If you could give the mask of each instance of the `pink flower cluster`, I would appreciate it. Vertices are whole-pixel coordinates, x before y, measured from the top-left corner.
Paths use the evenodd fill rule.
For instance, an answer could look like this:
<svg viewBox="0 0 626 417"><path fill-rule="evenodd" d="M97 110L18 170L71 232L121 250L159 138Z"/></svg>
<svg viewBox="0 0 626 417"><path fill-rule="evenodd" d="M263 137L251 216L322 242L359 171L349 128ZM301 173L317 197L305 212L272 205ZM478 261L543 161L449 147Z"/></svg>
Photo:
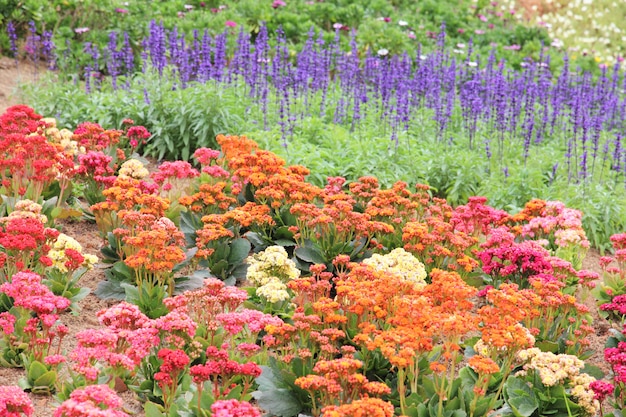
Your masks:
<svg viewBox="0 0 626 417"><path fill-rule="evenodd" d="M594 393L594 399L601 402L605 400L609 395L613 395L615 389L614 385L605 381L597 380L590 383L590 387Z"/></svg>
<svg viewBox="0 0 626 417"><path fill-rule="evenodd" d="M477 254L482 263L482 268L484 272L490 275L495 275L501 278L520 280L541 273L552 272L553 268L548 259L548 255L547 251L531 241L524 241L520 243L514 243L508 246L494 247L482 251ZM519 284L523 283L514 281Z"/></svg>
<svg viewBox="0 0 626 417"><path fill-rule="evenodd" d="M611 311L618 315L626 316L626 294L616 296L612 299L610 303L601 304L600 309L604 311Z"/></svg>
<svg viewBox="0 0 626 417"><path fill-rule="evenodd" d="M486 205L487 198L478 196L468 198L468 203L457 207L452 214L450 221L456 231L461 231L471 235L476 235L481 234L486 236L490 234L491 230L498 225L509 216L507 212Z"/></svg>
<svg viewBox="0 0 626 417"><path fill-rule="evenodd" d="M189 179L199 176L199 172L191 166L191 164L185 161L176 161L172 162L166 161L159 166L158 171L151 174L151 177L154 181L164 191L170 191L174 185L178 185L175 180Z"/></svg>
<svg viewBox="0 0 626 417"><path fill-rule="evenodd" d="M207 362L204 364L194 365L189 369L195 383L203 382L210 379L225 378L229 378L235 375L239 375L257 377L261 375L261 369L255 362L249 362L241 364L234 360L230 360L228 351L211 346L206 349Z"/></svg>
<svg viewBox="0 0 626 417"><path fill-rule="evenodd" d="M70 394L70 398L62 403L54 412L54 417L74 417L95 416L118 417L129 417L129 415L121 410L123 403L122 399L107 385L90 385L75 390Z"/></svg>
<svg viewBox="0 0 626 417"><path fill-rule="evenodd" d="M0 416L7 417L14 417L31 416L34 410L32 403L27 394L22 391L22 389L16 386L0 386Z"/></svg>
<svg viewBox="0 0 626 417"><path fill-rule="evenodd" d="M142 359L149 355L164 342L172 346L182 347L194 337L197 325L186 313L179 311L172 311L166 315L153 320L144 315L137 306L123 302L110 308L97 313L100 323L108 327L104 329L90 329L77 334L78 345L70 354L70 358L75 361L74 370L84 375L87 379L92 381L96 380L102 369L96 365L119 370L126 370L134 372Z"/></svg>
<svg viewBox="0 0 626 417"><path fill-rule="evenodd" d="M626 342L619 342L616 347L609 347L604 350L604 357L606 362L609 363L613 372L613 379L615 383L626 384ZM622 332L623 334L626 330Z"/></svg>
<svg viewBox="0 0 626 417"><path fill-rule="evenodd" d="M263 313L257 310L244 309L240 311L218 314L216 319L221 325L231 336L243 331L246 325L250 333L259 334L268 324L279 325L283 322L278 317Z"/></svg>
<svg viewBox="0 0 626 417"><path fill-rule="evenodd" d="M260 411L249 403L244 401L239 401L232 399L228 400L223 400L217 401L211 405L212 417L261 417Z"/></svg>

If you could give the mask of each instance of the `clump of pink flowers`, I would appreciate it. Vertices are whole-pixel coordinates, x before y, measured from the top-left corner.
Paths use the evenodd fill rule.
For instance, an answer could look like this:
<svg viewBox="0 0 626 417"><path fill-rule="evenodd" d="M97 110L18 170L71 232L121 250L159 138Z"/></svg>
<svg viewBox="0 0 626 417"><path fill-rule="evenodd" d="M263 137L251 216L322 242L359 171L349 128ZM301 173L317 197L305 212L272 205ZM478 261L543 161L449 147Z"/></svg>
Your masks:
<svg viewBox="0 0 626 417"><path fill-rule="evenodd" d="M224 400L217 401L211 405L212 417L260 417L261 415L260 411L248 402L244 401L238 401L234 399Z"/></svg>
<svg viewBox="0 0 626 417"><path fill-rule="evenodd" d="M62 403L54 412L54 417L73 417L96 416L119 417L130 417L127 413L122 411L123 401L108 385L90 385L83 388L76 389L70 394L70 398Z"/></svg>
<svg viewBox="0 0 626 417"><path fill-rule="evenodd" d="M34 410L32 403L27 394L22 391L22 389L16 386L0 386L0 415L6 417L14 417L31 416Z"/></svg>

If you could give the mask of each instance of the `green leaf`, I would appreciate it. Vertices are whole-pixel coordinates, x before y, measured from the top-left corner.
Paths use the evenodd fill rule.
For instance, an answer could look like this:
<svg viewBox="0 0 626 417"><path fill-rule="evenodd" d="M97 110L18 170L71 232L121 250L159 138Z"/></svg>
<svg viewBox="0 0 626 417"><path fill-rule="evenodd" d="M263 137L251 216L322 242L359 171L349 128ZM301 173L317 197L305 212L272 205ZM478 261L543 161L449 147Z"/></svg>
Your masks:
<svg viewBox="0 0 626 417"><path fill-rule="evenodd" d="M57 380L57 374L56 372L51 370L47 372L38 378L34 380L33 387L53 387L55 384Z"/></svg>
<svg viewBox="0 0 626 417"><path fill-rule="evenodd" d="M507 379L504 391L507 404L509 405L513 413L517 417L530 417L538 407L538 403L534 393L530 387L521 379L512 376Z"/></svg>
<svg viewBox="0 0 626 417"><path fill-rule="evenodd" d="M294 252L297 257L303 261L315 264L325 264L326 262L321 253L317 250L313 248L309 247L297 247Z"/></svg>
<svg viewBox="0 0 626 417"><path fill-rule="evenodd" d="M292 241L294 240L282 239L276 239L274 242L275 245L284 246L282 247L296 246L296 242Z"/></svg>
<svg viewBox="0 0 626 417"><path fill-rule="evenodd" d="M123 300L126 294L124 290L119 283L115 283L107 280L105 281L100 281L98 284L94 294L101 299L108 299Z"/></svg>
<svg viewBox="0 0 626 417"><path fill-rule="evenodd" d="M604 378L605 374L600 367L587 363L585 363L585 365L581 372L585 373L597 379L597 380L601 380Z"/></svg>
<svg viewBox="0 0 626 417"><path fill-rule="evenodd" d="M559 345L558 343L546 340L536 342L535 346L541 350L543 352L545 352L558 353L559 349Z"/></svg>
<svg viewBox="0 0 626 417"><path fill-rule="evenodd" d="M164 417L165 413L162 411L162 407L159 405L149 401L147 401L144 405L144 410L146 417Z"/></svg>
<svg viewBox="0 0 626 417"><path fill-rule="evenodd" d="M292 417L297 415L304 409L302 405L289 389L284 387L284 381L275 374L272 369L266 366L261 366L263 372L256 380L259 389L251 394L257 401L258 405L269 414L278 417Z"/></svg>
<svg viewBox="0 0 626 417"><path fill-rule="evenodd" d="M228 256L228 260L231 265L235 265L240 263L244 261L250 253L251 249L251 244L247 239L243 238L233 240L230 246L230 252Z"/></svg>
<svg viewBox="0 0 626 417"><path fill-rule="evenodd" d="M32 363L31 361L28 371L28 378L31 380L35 380L39 378L48 372L48 368L42 363L38 361L33 361Z"/></svg>

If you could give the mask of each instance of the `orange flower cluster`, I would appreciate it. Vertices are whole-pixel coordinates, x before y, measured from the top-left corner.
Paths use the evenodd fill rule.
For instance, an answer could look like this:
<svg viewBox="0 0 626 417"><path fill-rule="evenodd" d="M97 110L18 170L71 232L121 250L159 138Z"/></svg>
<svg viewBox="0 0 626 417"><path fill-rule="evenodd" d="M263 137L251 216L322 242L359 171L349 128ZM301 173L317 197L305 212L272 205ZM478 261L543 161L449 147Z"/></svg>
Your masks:
<svg viewBox="0 0 626 417"><path fill-rule="evenodd" d="M591 317L587 306L578 302L576 297L562 292L565 284L550 275L543 274L529 278L532 289L537 296L535 308L540 311L538 316L525 318L522 323L530 330L536 329L535 337L539 340L555 341L564 338L566 346L565 353L584 357L589 346L588 336L595 333L595 329L590 325Z"/></svg>
<svg viewBox="0 0 626 417"><path fill-rule="evenodd" d="M509 217L508 222L513 223L523 223L528 222L531 218L541 217L546 207L546 201L539 199L533 199L525 204L524 208L518 213Z"/></svg>
<svg viewBox="0 0 626 417"><path fill-rule="evenodd" d="M291 207L290 212L296 216L296 226L289 229L295 233L294 237L300 245L304 245L304 241L308 240L314 242L324 258L329 261L341 254L346 254L353 256L368 246L367 242L377 233L383 234L394 232L393 225L371 220L368 214L354 211L354 198L344 193L340 193L330 196L324 196L324 204L321 208L314 204L306 203L297 203ZM366 245L358 245L361 239Z"/></svg>
<svg viewBox="0 0 626 417"><path fill-rule="evenodd" d="M249 154L258 149L258 145L255 141L251 140L244 136L239 136L223 135L221 134L216 137L217 142L220 146L225 158L229 162L241 155Z"/></svg>
<svg viewBox="0 0 626 417"><path fill-rule="evenodd" d="M481 322L480 328L482 335L481 339L487 347L493 359L503 357L511 361L513 356L518 350L533 346L535 341L530 331L520 323L525 320L530 321L539 316L540 312L536 307L540 302L539 296L529 289L520 290L517 284L501 284L499 289L491 289L486 293L489 304L481 307L478 311Z"/></svg>
<svg viewBox="0 0 626 417"><path fill-rule="evenodd" d="M340 406L328 406L322 409L322 417L392 417L394 414L394 408L392 404L377 398L364 397L349 404L345 404Z"/></svg>
<svg viewBox="0 0 626 417"><path fill-rule="evenodd" d="M230 208L236 204L236 198L226 194L228 190L228 183L221 181L214 184L205 183L200 185L198 192L188 196L184 196L179 199L179 203L193 212L205 215L225 212Z"/></svg>
<svg viewBox="0 0 626 417"><path fill-rule="evenodd" d="M326 271L326 265L322 264L311 265L309 269L312 275L307 277L302 277L291 280L287 283L287 287L294 292L295 296L293 302L299 305L303 305L312 304L323 298L329 298L331 287L332 287L331 280L334 276L333 273Z"/></svg>
<svg viewBox="0 0 626 417"><path fill-rule="evenodd" d="M203 227L197 231L196 246L198 250L196 257L201 258L208 258L212 256L219 245L227 243L229 240L241 237L243 231L258 227L262 227L266 225L273 225L274 221L269 214L270 208L264 205L259 205L253 202L249 202L242 206L234 208L221 214L210 214L202 217Z"/></svg>
<svg viewBox="0 0 626 417"><path fill-rule="evenodd" d="M275 357L285 363L289 363L295 358L299 358L302 362L305 369L311 369L319 360L332 360L340 351L339 347L346 336L345 332L338 328L345 322L345 318L338 313L339 304L329 299L324 299L314 305L315 314L305 314L303 307L297 307L292 317L293 324L285 323L278 325L268 325L265 329L267 334L263 339L266 346L271 347ZM336 318L343 317L344 320L329 320L324 312L328 312L332 310L330 315Z"/></svg>
<svg viewBox="0 0 626 417"><path fill-rule="evenodd" d="M306 168L299 166L291 166L281 170L268 178L264 185L258 186L254 194L256 200L262 203L269 205L272 209L277 210L284 206L289 206L298 203L312 203L321 193L321 189L309 183L305 182L304 177L310 173Z"/></svg>
<svg viewBox="0 0 626 417"><path fill-rule="evenodd" d="M318 416L318 407L339 406L345 405L364 397L385 395L390 394L391 389L383 383L377 382L371 382L362 374L358 372L363 366L363 362L349 355L336 359L318 361L313 368L314 374L295 379L295 384L310 393L313 403L312 412L313 416ZM330 411L332 407L325 410Z"/></svg>
<svg viewBox="0 0 626 417"><path fill-rule="evenodd" d="M169 200L163 198L156 194L156 186L130 177L117 177L112 186L103 191L106 201L92 205L91 209L94 214L97 224L102 236L105 237L108 233L121 226L118 210L136 211L142 214L148 214L158 218L165 216L166 211L170 204Z"/></svg>
<svg viewBox="0 0 626 417"><path fill-rule="evenodd" d="M432 215L422 222L407 222L402 231L402 240L405 244L404 249L412 253L419 259L423 261L428 271L434 268L445 268L463 275L470 273L478 266L478 262L475 258L474 253L477 247L478 239L463 232L455 231L453 227L445 217L438 215Z"/></svg>
<svg viewBox="0 0 626 417"><path fill-rule="evenodd" d="M350 190L358 193L359 197L365 199L366 196L372 195L365 205L365 213L371 216L371 219L391 225L394 229L392 233L376 234L376 240L384 247L389 249L401 247L402 243L402 230L408 222L417 222L423 220L431 197L427 193L428 188L418 185L416 193L412 193L405 182L399 181L394 184L391 189L385 190L376 189L372 192L365 186L369 183L365 179L363 183L351 183Z"/></svg>

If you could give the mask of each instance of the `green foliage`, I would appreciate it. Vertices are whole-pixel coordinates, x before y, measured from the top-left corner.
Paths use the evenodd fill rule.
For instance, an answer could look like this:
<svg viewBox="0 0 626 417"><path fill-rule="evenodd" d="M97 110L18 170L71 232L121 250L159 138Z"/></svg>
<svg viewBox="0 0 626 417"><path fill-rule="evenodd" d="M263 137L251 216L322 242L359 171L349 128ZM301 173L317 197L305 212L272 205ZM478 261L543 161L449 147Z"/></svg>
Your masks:
<svg viewBox="0 0 626 417"><path fill-rule="evenodd" d="M263 373L256 380L259 389L251 394L261 408L270 414L279 417L289 417L296 416L300 412L307 409L308 397L307 393L294 384L296 378L305 374L295 376L289 372L280 369L275 359L270 359L270 366L261 366Z"/></svg>
<svg viewBox="0 0 626 417"><path fill-rule="evenodd" d="M566 389L563 384L559 384L552 386L546 386L541 383L541 379L534 372L525 377L510 376L506 381L503 391L505 405L496 412L503 416L528 417L536 417L546 415L583 416L587 415L586 411L578 404L574 401L569 389Z"/></svg>
<svg viewBox="0 0 626 417"><path fill-rule="evenodd" d="M78 315L79 311L80 311L78 302L85 298L90 292L90 288L82 287L84 288L78 287L78 282L82 276L89 270L85 267L81 267L75 271L69 276L55 268L49 269L51 268L46 269L46 276L43 282L55 295L62 296L70 300L71 302L70 308L73 314Z"/></svg>
<svg viewBox="0 0 626 417"><path fill-rule="evenodd" d="M27 391L40 395L50 395L54 393L56 389L55 387L58 379L56 370L51 369L51 367L35 360L30 361L26 359L24 361L26 371L26 375L19 380L19 386L26 391Z"/></svg>
<svg viewBox="0 0 626 417"><path fill-rule="evenodd" d="M161 80L154 74L144 74L127 92L113 91L108 86L89 95L71 84L49 81L26 91L38 113L58 115L58 126L74 127L84 120L84 114L106 127L120 127L123 119L128 117L145 126L154 135L141 151L160 158L187 159L199 146L216 147L215 137L218 133L245 134L259 143L260 147L274 152L291 164L305 165L312 171L307 180L318 186L324 185L327 176L343 176L352 181L365 174L375 174L384 188L399 180L412 184L419 182L431 185L437 196L445 197L453 204L463 204L470 195L485 195L493 206L517 213L531 198L559 200L584 212L583 224L592 245L603 251L610 247L609 236L626 229L626 196L618 175L608 176L607 168L598 166L593 181L581 184L569 181L564 163L554 172L553 164L562 157L563 150L557 137L532 146L528 158L533 163L525 164L522 146L497 146L491 159L487 159L483 147L474 143L470 149L469 140L460 123L451 124L451 141L437 140L437 128L430 111L423 110L416 114L408 132L399 132L397 147L389 141L389 130L376 114L368 113L358 129L352 130L347 126L334 124L330 115L306 115L295 129L292 136L283 141L275 109L269 109L268 130L262 129L263 117L259 103L253 103L243 85L227 87L213 84L197 85L184 90L174 89L172 81ZM322 98L314 96L308 104L310 109L316 107ZM329 92L328 103L336 103L339 97L336 92ZM143 85L150 99L150 104L145 103ZM305 103L295 101L294 108L301 109ZM262 243L256 238L257 251L263 248ZM271 244L272 237L268 236L265 244ZM271 98L270 105L276 105Z"/></svg>

